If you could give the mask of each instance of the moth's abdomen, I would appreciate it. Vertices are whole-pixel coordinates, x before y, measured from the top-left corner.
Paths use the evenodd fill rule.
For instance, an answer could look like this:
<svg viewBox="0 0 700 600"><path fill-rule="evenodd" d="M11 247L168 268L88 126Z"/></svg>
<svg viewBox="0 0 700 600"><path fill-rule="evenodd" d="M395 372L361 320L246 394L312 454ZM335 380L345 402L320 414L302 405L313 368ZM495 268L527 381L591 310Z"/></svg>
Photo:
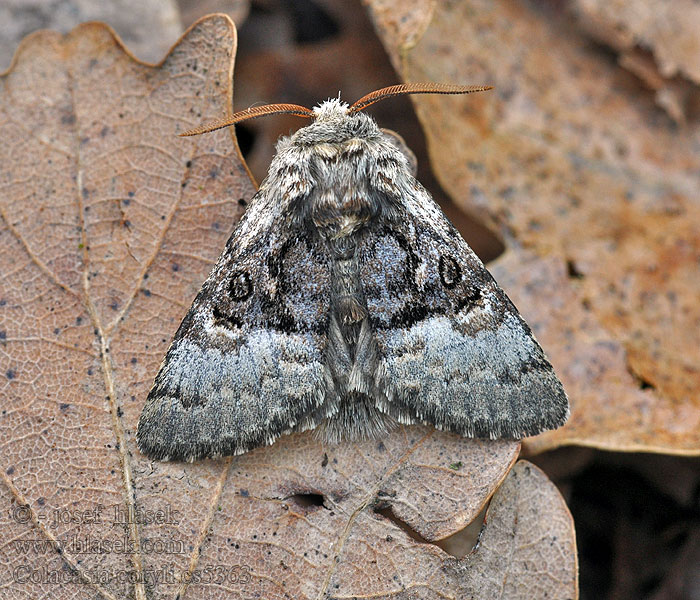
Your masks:
<svg viewBox="0 0 700 600"><path fill-rule="evenodd" d="M330 442L336 442L342 439L367 439L385 432L394 425L393 421L379 409L374 385L376 361L376 355L373 336L369 328L368 313L360 279L356 253L356 234L343 237L330 238L325 241L331 260L330 280L331 313L326 354L326 365L333 378L336 394L335 398L329 401L329 413L319 429L320 435Z"/></svg>
<svg viewBox="0 0 700 600"><path fill-rule="evenodd" d="M330 272L330 314L325 355L326 367L333 382L334 394L328 394L326 401L326 415L319 427L319 434L329 442L336 442L342 439L363 439L385 433L395 422L378 408L374 383L375 356L373 336L369 330L368 313L360 279L356 253L358 240L367 226L375 220L381 211L367 178L361 176L367 157L359 150L365 145L356 143L336 144L322 144L317 147L311 170L315 175L315 185L308 199L310 211L310 226L316 230L317 238L328 256Z"/></svg>

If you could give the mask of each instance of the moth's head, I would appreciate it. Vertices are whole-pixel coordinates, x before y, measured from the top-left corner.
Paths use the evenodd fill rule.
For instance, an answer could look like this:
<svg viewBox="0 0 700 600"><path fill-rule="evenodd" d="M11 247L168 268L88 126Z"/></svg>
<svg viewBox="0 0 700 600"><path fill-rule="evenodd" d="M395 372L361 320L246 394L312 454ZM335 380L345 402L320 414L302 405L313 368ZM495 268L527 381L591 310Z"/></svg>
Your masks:
<svg viewBox="0 0 700 600"><path fill-rule="evenodd" d="M321 103L312 109L312 123L298 130L291 136L290 141L298 145L311 145L321 143L341 143L352 138L368 138L380 135L380 129L372 118L363 112L352 110L350 106L339 99L330 99Z"/></svg>
<svg viewBox="0 0 700 600"><path fill-rule="evenodd" d="M302 106L289 104L277 104L254 107L237 113L220 121L184 132L181 136L197 135L226 127L245 120L272 114L290 114L313 119L313 124L299 130L293 137L295 143L339 142L355 137L367 137L380 133L376 123L368 116L361 112L368 106L383 99L393 96L418 93L463 94L491 89L491 86L453 86L437 84L402 84L388 87L369 93L351 105L346 104L338 99L330 99L311 109Z"/></svg>

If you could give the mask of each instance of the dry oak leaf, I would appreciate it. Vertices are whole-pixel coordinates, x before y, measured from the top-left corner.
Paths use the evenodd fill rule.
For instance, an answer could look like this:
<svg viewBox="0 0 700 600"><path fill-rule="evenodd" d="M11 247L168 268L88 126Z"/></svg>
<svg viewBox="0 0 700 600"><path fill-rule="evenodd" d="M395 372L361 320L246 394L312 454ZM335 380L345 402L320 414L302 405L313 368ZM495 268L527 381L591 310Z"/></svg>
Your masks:
<svg viewBox="0 0 700 600"><path fill-rule="evenodd" d="M652 52L662 76L668 79L681 75L700 85L700 41L697 34L700 23L700 6L691 0L679 0L669 3L658 0L612 0L574 0L573 6L579 18L591 20L589 29L593 34L597 28L599 37L618 51L627 51L637 46Z"/></svg>
<svg viewBox="0 0 700 600"><path fill-rule="evenodd" d="M519 443L472 441L424 427L402 428L380 441L325 447L310 434L292 435L241 457L193 463L153 463L137 451L134 436L139 414L168 343L254 190L231 133L223 131L185 141L174 134L230 111L235 30L229 18L219 15L196 22L157 67L137 62L105 25L87 23L65 36L45 31L31 36L20 45L10 70L3 75L0 105L3 169L0 178L0 450L0 596L19 598L334 598L367 595L377 598L457 598L468 588L476 599L495 586L516 598L527 598L534 585L555 597L576 596L576 553L571 518L556 488L534 469L518 467L506 478L519 450ZM464 559L453 558L434 544L471 522L505 478L493 501L479 548Z"/></svg>
<svg viewBox="0 0 700 600"><path fill-rule="evenodd" d="M404 5L396 0L364 0L393 62L404 80L495 84L495 92L462 99L413 96L427 138L434 169L445 190L466 209L478 215L506 239L507 252L490 268L533 328L570 395L572 415L565 427L528 439L524 447L535 452L567 444L578 444L614 450L661 452L692 455L700 453L700 348L696 337L700 323L700 153L700 122L679 129L644 97L629 76L591 50L590 42L551 6L536 7L527 3L475 1L467 3L438 0L421 5L425 15L403 19ZM415 22L416 36L404 29Z"/></svg>
<svg viewBox="0 0 700 600"><path fill-rule="evenodd" d="M574 0L572 7L578 21L587 34L619 53L619 64L638 76L650 88L655 91L655 98L658 105L663 107L676 122L684 125L687 112L693 112L692 106L700 81L700 42L697 33L700 22L700 6L691 0L680 0L670 3L659 0L604 0Z"/></svg>

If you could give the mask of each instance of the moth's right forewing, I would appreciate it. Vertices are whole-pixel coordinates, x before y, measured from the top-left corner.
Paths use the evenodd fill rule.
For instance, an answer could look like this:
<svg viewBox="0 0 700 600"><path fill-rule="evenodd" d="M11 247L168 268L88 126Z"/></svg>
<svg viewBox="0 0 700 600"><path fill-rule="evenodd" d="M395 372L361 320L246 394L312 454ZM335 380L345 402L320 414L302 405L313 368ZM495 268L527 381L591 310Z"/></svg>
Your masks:
<svg viewBox="0 0 700 600"><path fill-rule="evenodd" d="M359 252L361 278L379 358L375 376L378 387L384 390L388 405L401 413L413 414L416 420L467 436L502 438L519 438L560 426L568 416L568 401L561 385L538 343L514 306L425 190L417 184L411 193L405 193L398 199L399 209L396 218L374 225L363 237Z"/></svg>
<svg viewBox="0 0 700 600"><path fill-rule="evenodd" d="M162 364L139 421L137 438L140 450L155 459L193 459L243 453L257 446L271 443L281 434L296 429L314 426L323 415L320 409L327 395L328 375L324 359L329 311L328 288L330 284L328 257L300 220L291 218L285 212L290 208L267 188L256 195L180 326Z"/></svg>

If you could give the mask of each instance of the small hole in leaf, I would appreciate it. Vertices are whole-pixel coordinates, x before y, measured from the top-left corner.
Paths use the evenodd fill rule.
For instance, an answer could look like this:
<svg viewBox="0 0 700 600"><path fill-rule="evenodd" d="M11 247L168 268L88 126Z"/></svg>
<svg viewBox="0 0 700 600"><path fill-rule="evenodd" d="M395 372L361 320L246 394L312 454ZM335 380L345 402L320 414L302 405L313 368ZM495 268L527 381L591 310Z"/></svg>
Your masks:
<svg viewBox="0 0 700 600"><path fill-rule="evenodd" d="M319 494L309 493L304 494L296 494L289 497L289 500L293 502L299 506L306 508L324 506L324 499L323 495Z"/></svg>
<svg viewBox="0 0 700 600"><path fill-rule="evenodd" d="M656 386L652 383L644 378L637 376L636 379L638 383L640 389L644 390L649 389L655 390Z"/></svg>
<svg viewBox="0 0 700 600"><path fill-rule="evenodd" d="M656 386L648 379L642 375L637 373L629 364L627 368L628 371L636 382L640 390L657 390Z"/></svg>
<svg viewBox="0 0 700 600"><path fill-rule="evenodd" d="M576 279L584 279L584 274L579 271L576 266L575 262L572 260L567 260L566 264L567 266L567 273L569 278Z"/></svg>

